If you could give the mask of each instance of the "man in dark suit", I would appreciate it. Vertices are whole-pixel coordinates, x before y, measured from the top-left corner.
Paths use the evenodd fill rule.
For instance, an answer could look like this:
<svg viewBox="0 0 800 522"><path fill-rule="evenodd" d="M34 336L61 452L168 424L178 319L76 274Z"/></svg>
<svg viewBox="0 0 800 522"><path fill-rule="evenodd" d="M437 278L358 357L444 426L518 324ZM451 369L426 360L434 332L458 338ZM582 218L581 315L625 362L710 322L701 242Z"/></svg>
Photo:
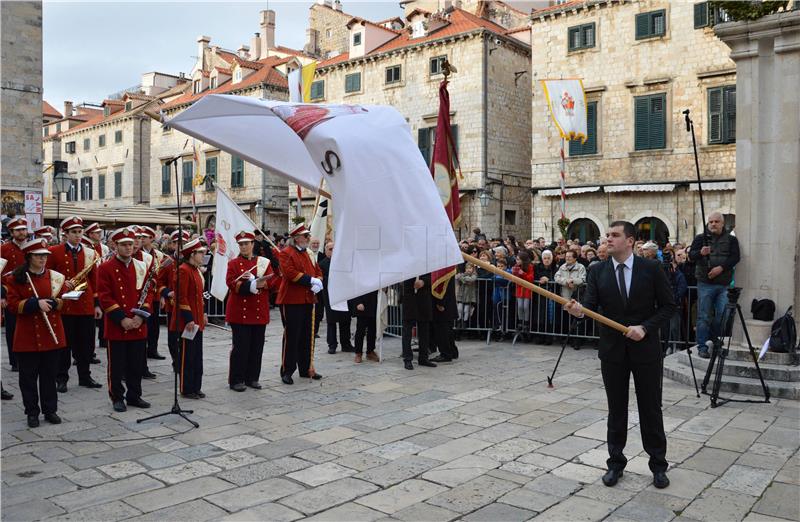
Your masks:
<svg viewBox="0 0 800 522"><path fill-rule="evenodd" d="M410 370L415 369L412 362L413 356L411 344L412 328L416 325L418 342L418 365L429 367L436 367L436 363L429 362L430 339L432 315L432 297L430 289L431 281L430 273L418 277L408 279L403 283L402 306L402 353L405 369Z"/></svg>
<svg viewBox="0 0 800 522"><path fill-rule="evenodd" d="M627 460L623 453L626 444L630 374L633 373L640 421L640 429L644 448L650 457L649 466L654 476L653 482L656 488L668 487L666 452L666 441L660 404L661 354L659 331L674 313L675 307L669 281L657 261L633 256L635 230L631 222L617 221L611 224L607 233L609 259L593 266L589 271L587 286L581 304L573 299L563 307L575 317L583 317L583 306L629 327L629 332L624 334L605 326L600 327L599 353L602 375L608 402L607 442L609 455L607 473L602 477L605 486L614 486L622 475Z"/></svg>

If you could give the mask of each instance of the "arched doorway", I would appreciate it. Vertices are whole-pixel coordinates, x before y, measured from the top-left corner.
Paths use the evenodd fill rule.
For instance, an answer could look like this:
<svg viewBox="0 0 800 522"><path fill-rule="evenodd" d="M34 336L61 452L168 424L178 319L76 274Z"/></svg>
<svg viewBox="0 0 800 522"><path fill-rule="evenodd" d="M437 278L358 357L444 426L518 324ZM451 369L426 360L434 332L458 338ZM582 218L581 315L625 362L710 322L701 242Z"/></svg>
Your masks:
<svg viewBox="0 0 800 522"><path fill-rule="evenodd" d="M579 218L571 222L568 228L567 233L568 239L577 240L584 244L588 241L598 241L600 234L599 228L591 219L585 218Z"/></svg>
<svg viewBox="0 0 800 522"><path fill-rule="evenodd" d="M658 218L651 216L640 218L635 224L637 240L652 241L663 247L669 239L669 230L663 221Z"/></svg>

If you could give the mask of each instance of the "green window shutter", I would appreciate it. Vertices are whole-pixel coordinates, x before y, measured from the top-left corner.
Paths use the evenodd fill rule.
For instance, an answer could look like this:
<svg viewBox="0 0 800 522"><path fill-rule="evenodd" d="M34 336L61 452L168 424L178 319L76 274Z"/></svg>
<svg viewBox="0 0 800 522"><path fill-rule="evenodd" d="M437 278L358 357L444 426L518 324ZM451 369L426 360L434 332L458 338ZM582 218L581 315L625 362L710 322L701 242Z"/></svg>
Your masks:
<svg viewBox="0 0 800 522"><path fill-rule="evenodd" d="M580 27L573 27L568 29L568 50L572 51L573 50L580 48Z"/></svg>
<svg viewBox="0 0 800 522"><path fill-rule="evenodd" d="M217 157L206 159L206 190L213 190L217 180Z"/></svg>
<svg viewBox="0 0 800 522"><path fill-rule="evenodd" d="M427 166L430 166L432 150L431 144L431 128L419 128L418 131L418 146Z"/></svg>
<svg viewBox="0 0 800 522"><path fill-rule="evenodd" d="M734 86L724 87L724 97L723 136L724 143L735 143L736 139L736 87Z"/></svg>
<svg viewBox="0 0 800 522"><path fill-rule="evenodd" d="M573 140L569 141L569 156L576 156L592 154L597 154L597 109L598 101L587 103L587 141L583 144L578 140Z"/></svg>
<svg viewBox="0 0 800 522"><path fill-rule="evenodd" d="M714 88L708 90L708 105L709 123L708 142L709 144L722 143L722 88Z"/></svg>
<svg viewBox="0 0 800 522"><path fill-rule="evenodd" d="M312 83L311 88L310 96L311 100L316 100L324 98L324 80L317 80Z"/></svg>
<svg viewBox="0 0 800 522"><path fill-rule="evenodd" d="M184 193L193 191L193 162L187 161L182 163L182 186L181 191Z"/></svg>
<svg viewBox="0 0 800 522"><path fill-rule="evenodd" d="M170 194L171 183L170 182L170 164L162 164L162 195L166 195Z"/></svg>
<svg viewBox="0 0 800 522"><path fill-rule="evenodd" d="M666 120L665 116L666 110L666 101L664 93L659 95L651 96L649 101L650 109L649 121L650 133L650 139L649 148L652 149L666 148Z"/></svg>
<svg viewBox="0 0 800 522"><path fill-rule="evenodd" d="M105 199L105 190L106 176L104 175L99 175L98 178L98 198L102 200L103 199Z"/></svg>
<svg viewBox="0 0 800 522"><path fill-rule="evenodd" d="M244 163L242 159L236 156L232 156L231 169L231 187L243 187L244 173Z"/></svg>
<svg viewBox="0 0 800 522"><path fill-rule="evenodd" d="M694 4L694 28L696 29L708 26L709 25L708 6L708 2L703 2Z"/></svg>
<svg viewBox="0 0 800 522"><path fill-rule="evenodd" d="M666 34L666 12L664 11L657 12L651 13L650 22L650 34L653 36L660 36Z"/></svg>
<svg viewBox="0 0 800 522"><path fill-rule="evenodd" d="M586 48L590 48L595 46L595 24L593 23L582 26L581 32L582 38L582 46Z"/></svg>
<svg viewBox="0 0 800 522"><path fill-rule="evenodd" d="M646 150L650 148L649 143L650 134L649 133L649 101L648 97L644 96L635 98L635 150Z"/></svg>
<svg viewBox="0 0 800 522"><path fill-rule="evenodd" d="M650 32L649 30L650 26L649 13L644 13L636 15L635 24L636 39L641 39L650 36Z"/></svg>

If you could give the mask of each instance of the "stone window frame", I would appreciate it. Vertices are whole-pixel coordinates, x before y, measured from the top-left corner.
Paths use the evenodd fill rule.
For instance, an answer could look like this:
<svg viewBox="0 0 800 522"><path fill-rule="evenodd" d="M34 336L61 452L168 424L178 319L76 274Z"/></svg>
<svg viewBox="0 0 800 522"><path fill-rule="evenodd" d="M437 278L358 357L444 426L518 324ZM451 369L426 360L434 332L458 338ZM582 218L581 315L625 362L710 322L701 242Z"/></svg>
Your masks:
<svg viewBox="0 0 800 522"><path fill-rule="evenodd" d="M91 138L87 137L86 136L83 140L83 151L90 151L91 149Z"/></svg>
<svg viewBox="0 0 800 522"><path fill-rule="evenodd" d="M363 78L362 71L357 71L345 75L345 79L344 86L345 95L350 95L359 94L363 93ZM348 90L348 78L357 77L358 77L358 89L352 90Z"/></svg>
<svg viewBox="0 0 800 522"><path fill-rule="evenodd" d="M353 47L356 47L362 45L363 41L362 34L362 32L358 31L360 32L355 32L353 35Z"/></svg>
<svg viewBox="0 0 800 522"><path fill-rule="evenodd" d="M319 101L325 99L325 79L319 79L313 81L310 89L309 96L311 101ZM315 97L315 86L319 86L320 84L322 88L320 92L322 93Z"/></svg>
<svg viewBox="0 0 800 522"><path fill-rule="evenodd" d="M123 185L122 181L123 175L123 165L113 166L114 184L114 199L118 199L123 197Z"/></svg>
<svg viewBox="0 0 800 522"><path fill-rule="evenodd" d="M669 33L669 9L665 8L638 13L635 15L634 32L635 41L648 41L660 39L667 37ZM650 27L652 23L652 19L659 14L663 17L663 32L661 33L650 32ZM640 33L639 28L640 20L644 21L645 19L648 26L648 33Z"/></svg>
<svg viewBox="0 0 800 522"><path fill-rule="evenodd" d="M114 143L117 144L122 143L123 139L123 131L121 130L115 130L114 137Z"/></svg>
<svg viewBox="0 0 800 522"><path fill-rule="evenodd" d="M74 141L71 141L65 142L64 147L64 152L67 153L72 154L76 153L76 141L72 140Z"/></svg>
<svg viewBox="0 0 800 522"><path fill-rule="evenodd" d="M447 59L447 53L442 55L438 55L430 58L429 63L428 74L431 79L435 77L439 76L443 74L442 65ZM436 65L434 68L434 63Z"/></svg>
<svg viewBox="0 0 800 522"><path fill-rule="evenodd" d="M384 67L384 86L395 86L403 84L402 64L395 64ZM388 79L390 70L394 70L398 70L397 79L391 80Z"/></svg>
<svg viewBox="0 0 800 522"><path fill-rule="evenodd" d="M567 52L570 53L585 51L591 49L597 48L597 23L593 21L568 27L567 36ZM584 28L592 27L592 44L588 45L583 41L584 33ZM579 34L581 42L578 46L573 46L571 36L574 30Z"/></svg>
<svg viewBox="0 0 800 522"><path fill-rule="evenodd" d="M98 136L98 148L104 148L106 145L106 135L104 134L102 134Z"/></svg>

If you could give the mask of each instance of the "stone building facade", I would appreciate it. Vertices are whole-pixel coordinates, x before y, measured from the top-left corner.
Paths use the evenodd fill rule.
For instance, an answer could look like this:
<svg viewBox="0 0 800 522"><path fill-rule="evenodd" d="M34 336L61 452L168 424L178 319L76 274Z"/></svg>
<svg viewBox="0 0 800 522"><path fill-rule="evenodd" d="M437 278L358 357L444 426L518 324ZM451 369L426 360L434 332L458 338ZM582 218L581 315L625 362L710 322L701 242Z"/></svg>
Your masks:
<svg viewBox="0 0 800 522"><path fill-rule="evenodd" d="M41 125L43 116L42 83L42 3L37 1L20 1L16 2L1 2L0 9L2 16L2 94L0 98L0 109L3 125L0 156L2 187L38 191L42 190Z"/></svg>
<svg viewBox="0 0 800 522"><path fill-rule="evenodd" d="M454 7L434 13L419 9L407 9L407 18L375 22L341 15L340 11L323 3L312 6L309 19L311 35L331 35L327 41L333 48L318 47L318 52L329 57L319 63L312 92L313 102L357 104L388 104L405 116L425 159L430 161L439 105L438 89L442 80L441 65L444 57L458 69L449 80L451 115L463 177L459 182L462 198L462 222L457 234L465 237L476 226L492 236L509 234L523 236L529 233L530 89L530 47L524 40L509 34L509 30L471 12ZM347 35L332 29L333 24L346 20ZM313 199L309 197L303 214L310 215ZM348 45L337 49L343 39Z"/></svg>
<svg viewBox="0 0 800 522"><path fill-rule="evenodd" d="M621 218L637 224L641 238L688 242L702 227L691 136L686 130L683 111L689 108L695 132L704 192L706 214L717 208L723 212L730 227L735 221L735 65L729 57L729 48L714 35L712 23L725 16L703 4L649 0L619 2L615 1L575 1L532 12L531 33L533 84L532 113L532 234L550 239L559 236L559 135L551 120L539 79L582 77L588 105L593 106L596 117L589 127L595 143L566 150L567 217L571 219L570 236L588 240L603 234L608 223Z"/></svg>
<svg viewBox="0 0 800 522"><path fill-rule="evenodd" d="M214 178L217 185L225 190L251 219L266 231L284 233L289 228L288 199L288 184L286 180L267 170L243 161L213 146L197 141L179 131L153 124L150 129L150 200L153 207L172 212L177 209L174 166L168 171L167 160L180 156L177 165L181 179L182 205L186 219L191 222L191 203L192 179ZM242 45L235 53L211 44L211 37L198 36L198 60L189 76L191 84L180 95L168 100L160 108L167 120L174 117L207 94L229 94L288 101L288 75L289 71L310 62L311 58L302 52L276 45L274 39L275 11L267 10L260 13L260 31L253 39L250 46ZM195 201L201 229L215 224L216 194L212 182L195 186Z"/></svg>

